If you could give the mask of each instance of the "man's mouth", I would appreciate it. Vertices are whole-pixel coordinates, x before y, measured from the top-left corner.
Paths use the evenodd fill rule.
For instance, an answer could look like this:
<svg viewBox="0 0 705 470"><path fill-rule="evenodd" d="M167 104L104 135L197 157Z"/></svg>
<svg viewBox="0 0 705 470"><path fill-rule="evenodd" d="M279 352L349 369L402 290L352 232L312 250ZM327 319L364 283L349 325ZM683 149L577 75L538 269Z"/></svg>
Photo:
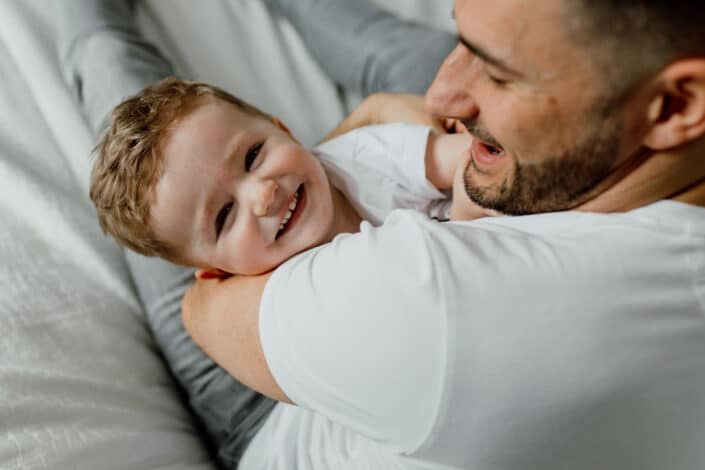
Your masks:
<svg viewBox="0 0 705 470"><path fill-rule="evenodd" d="M292 228L298 220L305 206L306 200L306 194L302 183L291 198L286 212L280 223L279 228L275 236L275 240L282 236Z"/></svg>
<svg viewBox="0 0 705 470"><path fill-rule="evenodd" d="M505 151L502 147L484 142L476 137L473 141L471 148L471 156L477 170L481 172L485 170L489 171L491 168L500 163L505 155Z"/></svg>

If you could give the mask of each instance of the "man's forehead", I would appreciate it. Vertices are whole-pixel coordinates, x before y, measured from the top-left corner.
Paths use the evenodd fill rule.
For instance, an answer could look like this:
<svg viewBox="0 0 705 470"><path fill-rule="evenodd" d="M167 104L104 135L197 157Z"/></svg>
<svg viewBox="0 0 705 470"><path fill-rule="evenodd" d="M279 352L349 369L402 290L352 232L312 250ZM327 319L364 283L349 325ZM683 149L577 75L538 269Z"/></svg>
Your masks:
<svg viewBox="0 0 705 470"><path fill-rule="evenodd" d="M565 46L567 27L565 23L568 17L565 13L565 2L558 0L495 0L490 2L479 0L456 0L454 4L454 15L461 41L469 43L485 53L515 69L528 75L535 73L546 73L550 70L531 70L544 64L555 63Z"/></svg>
<svg viewBox="0 0 705 470"><path fill-rule="evenodd" d="M490 2L482 0L455 0L453 10L454 18L462 22L473 20L476 27L480 28L484 25L488 29L497 30L506 28L507 32L512 32L521 34L530 30L534 23L548 21L552 22L566 17L567 5L566 0L494 0ZM544 33L551 31L539 30Z"/></svg>

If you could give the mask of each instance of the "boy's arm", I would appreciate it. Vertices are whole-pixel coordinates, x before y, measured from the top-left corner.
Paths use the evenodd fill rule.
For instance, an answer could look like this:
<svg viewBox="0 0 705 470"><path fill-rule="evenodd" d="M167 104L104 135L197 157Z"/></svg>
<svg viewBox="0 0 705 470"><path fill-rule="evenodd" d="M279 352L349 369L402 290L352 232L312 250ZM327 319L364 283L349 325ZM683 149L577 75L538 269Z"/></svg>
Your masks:
<svg viewBox="0 0 705 470"><path fill-rule="evenodd" d="M452 204L450 216L450 220L471 220L497 214L481 207L468 198L465 188L465 183L463 177L468 161L472 138L471 134L461 131L460 133L450 134L442 134L430 133L425 156L426 177L430 183L440 190L452 189Z"/></svg>
<svg viewBox="0 0 705 470"><path fill-rule="evenodd" d="M193 339L203 350L209 356L225 370L244 384L257 391L276 400L292 403L274 379L265 359L260 340L259 329L259 308L264 287L271 273L258 276L234 276L227 279L198 279L187 292L182 301L182 315L184 326Z"/></svg>
<svg viewBox="0 0 705 470"><path fill-rule="evenodd" d="M467 133L449 134L432 131L429 135L425 157L426 179L438 189L443 191L453 187L454 178L459 164L466 160L462 157L469 151L471 143L471 135Z"/></svg>
<svg viewBox="0 0 705 470"><path fill-rule="evenodd" d="M376 93L365 98L337 127L321 141L324 142L357 128L369 125L397 122L415 123L428 125L440 132L445 132L444 121L433 117L426 113L424 109L424 97L420 95L393 93Z"/></svg>
<svg viewBox="0 0 705 470"><path fill-rule="evenodd" d="M445 190L452 187L458 159L462 156L462 152L470 148L470 135L458 128L456 121L451 119L438 119L427 114L424 109L424 98L420 95L393 93L377 93L367 97L330 133L324 138L322 143L358 128L371 125L397 122L416 123L430 126L433 130L428 139L426 155L426 177L438 190Z"/></svg>

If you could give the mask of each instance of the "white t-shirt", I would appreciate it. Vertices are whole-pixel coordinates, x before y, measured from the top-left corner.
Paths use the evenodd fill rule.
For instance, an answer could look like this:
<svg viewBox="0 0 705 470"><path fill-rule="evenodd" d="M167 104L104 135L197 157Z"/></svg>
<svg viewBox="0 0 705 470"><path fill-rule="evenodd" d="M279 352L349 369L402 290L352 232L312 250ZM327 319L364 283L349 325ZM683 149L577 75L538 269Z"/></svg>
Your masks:
<svg viewBox="0 0 705 470"><path fill-rule="evenodd" d="M702 470L705 459L705 209L667 200L623 214L560 213L440 223L417 211L394 211L380 228L363 222L360 234L340 235L331 243L301 254L277 268L266 286L260 309L260 334L266 360L279 386L299 407L279 405L246 451L240 468L275 469L425 469L524 470L564 468L573 470L616 469Z"/></svg>
<svg viewBox="0 0 705 470"><path fill-rule="evenodd" d="M331 183L343 192L362 218L375 226L380 225L393 209L411 209L428 214L432 218L445 220L449 218L451 202L450 194L439 191L425 177L425 155L430 127L416 124L395 123L370 126L354 130L320 145L313 150L325 168Z"/></svg>

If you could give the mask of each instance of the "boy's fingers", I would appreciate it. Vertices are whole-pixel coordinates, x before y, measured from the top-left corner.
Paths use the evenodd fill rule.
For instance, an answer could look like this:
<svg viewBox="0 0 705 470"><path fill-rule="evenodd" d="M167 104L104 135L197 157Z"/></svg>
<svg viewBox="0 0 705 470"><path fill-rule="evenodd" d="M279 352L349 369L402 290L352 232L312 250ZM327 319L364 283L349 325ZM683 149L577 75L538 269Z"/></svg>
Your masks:
<svg viewBox="0 0 705 470"><path fill-rule="evenodd" d="M195 273L195 277L201 280L218 279L223 280L228 278L232 276L232 274L226 272L216 268L212 268L208 269L198 269Z"/></svg>
<svg viewBox="0 0 705 470"><path fill-rule="evenodd" d="M451 118L444 118L441 122L442 127L444 128L446 132L451 134L460 133L466 133L468 132L466 128L461 121Z"/></svg>
<svg viewBox="0 0 705 470"><path fill-rule="evenodd" d="M214 279L219 279L223 278L222 274L212 271L214 270L206 269L198 269L195 273L196 280L197 279L203 280Z"/></svg>

